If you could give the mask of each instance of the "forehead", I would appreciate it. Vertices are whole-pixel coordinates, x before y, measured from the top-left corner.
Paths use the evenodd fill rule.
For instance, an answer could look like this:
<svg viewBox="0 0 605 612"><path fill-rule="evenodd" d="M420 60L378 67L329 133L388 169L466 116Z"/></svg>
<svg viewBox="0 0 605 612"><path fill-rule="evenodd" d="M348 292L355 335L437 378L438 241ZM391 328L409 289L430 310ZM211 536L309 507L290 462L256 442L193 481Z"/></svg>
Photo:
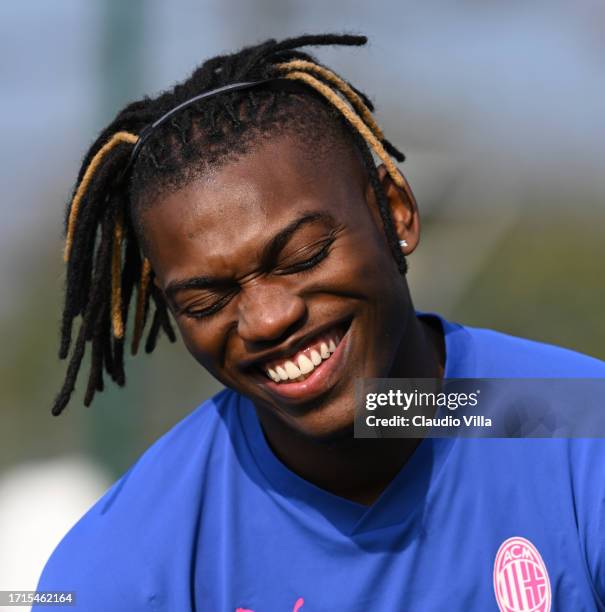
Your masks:
<svg viewBox="0 0 605 612"><path fill-rule="evenodd" d="M305 212L326 212L340 222L364 222L370 218L365 203L365 175L356 153L343 147L328 154L315 154L311 148L303 148L291 137L285 135L264 142L242 157L213 170L177 190L158 198L142 217L146 241L155 271L160 277L178 265L180 273L199 273L195 269L201 262L221 273L229 273L230 262L254 255L272 235Z"/></svg>

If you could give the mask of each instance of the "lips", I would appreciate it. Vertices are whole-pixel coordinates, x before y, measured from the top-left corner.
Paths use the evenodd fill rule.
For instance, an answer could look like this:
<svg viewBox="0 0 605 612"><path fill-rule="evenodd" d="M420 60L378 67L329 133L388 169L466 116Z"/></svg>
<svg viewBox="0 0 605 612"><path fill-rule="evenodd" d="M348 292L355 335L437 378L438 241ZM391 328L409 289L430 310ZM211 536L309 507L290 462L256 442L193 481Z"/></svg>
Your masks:
<svg viewBox="0 0 605 612"><path fill-rule="evenodd" d="M288 357L266 362L261 368L271 380L277 383L286 384L292 381L299 382L309 377L316 368L329 359L336 350L343 335L339 329L333 329L325 333L319 335L304 347Z"/></svg>
<svg viewBox="0 0 605 612"><path fill-rule="evenodd" d="M345 362L351 326L351 318L347 322L333 326L311 338L296 350L278 358L257 363L258 381L273 395L279 396L283 400L289 400L297 403L315 399L332 387L338 381L339 373Z"/></svg>

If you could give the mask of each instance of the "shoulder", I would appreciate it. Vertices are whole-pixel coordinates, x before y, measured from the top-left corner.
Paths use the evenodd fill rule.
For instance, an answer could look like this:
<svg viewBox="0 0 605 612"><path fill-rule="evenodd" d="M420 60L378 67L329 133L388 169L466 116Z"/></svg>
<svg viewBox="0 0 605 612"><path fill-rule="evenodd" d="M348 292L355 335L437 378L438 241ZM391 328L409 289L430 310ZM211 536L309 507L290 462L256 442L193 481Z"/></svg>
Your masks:
<svg viewBox="0 0 605 612"><path fill-rule="evenodd" d="M237 407L240 396L230 389L225 389L213 397L208 399L156 441L114 485L96 505L103 515L134 512L138 507L142 511L148 508L150 503L158 504L169 495L179 494L179 489L187 486L192 478L198 480L204 477L209 456L222 450L224 446L230 444L232 432L237 421Z"/></svg>
<svg viewBox="0 0 605 612"><path fill-rule="evenodd" d="M42 590L77 590L80 596L100 602L86 609L105 609L113 602L105 597L124 597L124 602L132 601L131 609L135 609L134 596L138 605L153 595L150 585L154 583L150 559L162 561L165 551L171 550L177 556L181 547L186 547L195 528L203 498L205 476L213 455L221 455L230 443L230 431L234 426L239 395L227 388L205 402L154 443L139 459L93 506L76 524L61 541L46 564L39 585Z"/></svg>
<svg viewBox="0 0 605 612"><path fill-rule="evenodd" d="M563 378L572 377L600 378L605 376L605 362L584 354L561 347L514 336L488 329L459 326L470 335L476 354L476 365L482 377L559 377Z"/></svg>

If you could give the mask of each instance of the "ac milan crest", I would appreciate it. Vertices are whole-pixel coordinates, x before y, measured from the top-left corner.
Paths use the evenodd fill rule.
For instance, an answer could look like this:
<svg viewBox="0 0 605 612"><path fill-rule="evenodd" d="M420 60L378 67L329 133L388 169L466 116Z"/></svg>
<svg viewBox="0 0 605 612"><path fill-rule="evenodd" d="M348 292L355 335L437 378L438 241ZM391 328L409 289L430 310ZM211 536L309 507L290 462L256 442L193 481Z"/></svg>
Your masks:
<svg viewBox="0 0 605 612"><path fill-rule="evenodd" d="M551 612L551 587L545 563L535 546L528 540L522 537L513 537L503 541L495 557L493 577L495 596L501 612Z"/></svg>

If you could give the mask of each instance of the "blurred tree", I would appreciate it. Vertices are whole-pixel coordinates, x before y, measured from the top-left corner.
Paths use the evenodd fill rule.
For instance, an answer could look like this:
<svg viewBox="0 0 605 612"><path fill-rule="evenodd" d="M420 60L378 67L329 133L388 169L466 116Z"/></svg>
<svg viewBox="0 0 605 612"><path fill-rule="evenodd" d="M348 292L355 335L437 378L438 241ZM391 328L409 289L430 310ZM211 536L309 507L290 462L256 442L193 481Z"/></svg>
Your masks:
<svg viewBox="0 0 605 612"><path fill-rule="evenodd" d="M452 316L467 324L497 329L512 334L567 347L605 360L605 320L602 315L605 302L605 243L602 229L605 225L605 217L602 206L598 214L588 214L589 206L581 206L562 214L554 214L543 207L532 207L534 214L525 213L501 239L499 245L485 261L452 311Z"/></svg>

